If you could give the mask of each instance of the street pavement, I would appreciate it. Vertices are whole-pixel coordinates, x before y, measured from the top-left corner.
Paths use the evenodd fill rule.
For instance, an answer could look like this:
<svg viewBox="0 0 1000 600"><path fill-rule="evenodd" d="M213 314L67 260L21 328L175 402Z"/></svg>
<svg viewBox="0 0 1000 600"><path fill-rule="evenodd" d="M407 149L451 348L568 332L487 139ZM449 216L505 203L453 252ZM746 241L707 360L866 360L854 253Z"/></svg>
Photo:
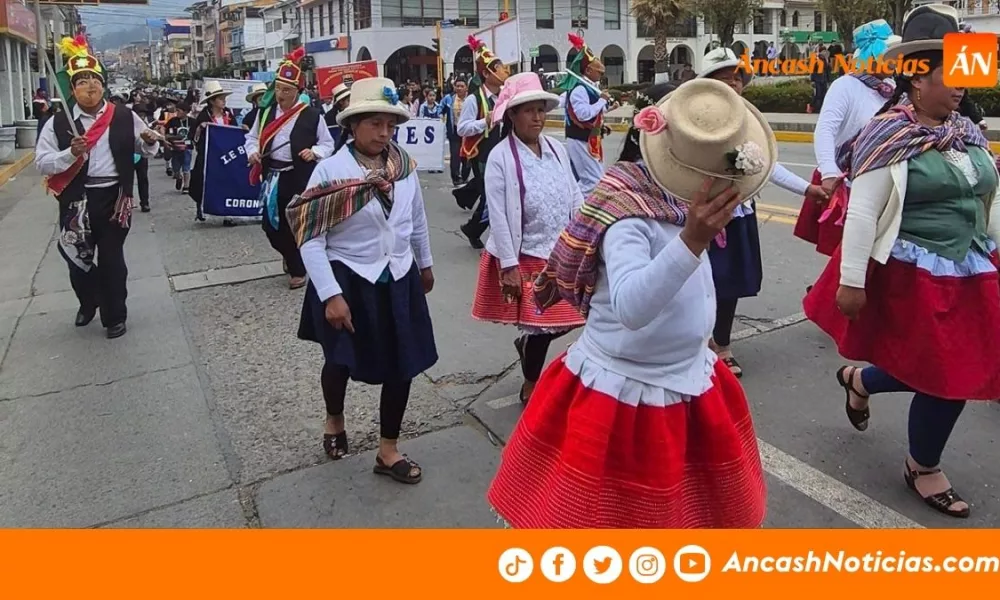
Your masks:
<svg viewBox="0 0 1000 600"><path fill-rule="evenodd" d="M470 312L479 256L458 231L470 213L455 206L448 174L421 174L431 231L436 287L429 297L440 361L414 382L401 448L426 470L419 486L402 486L371 474L378 428L378 389L351 383L346 410L352 455L338 462L326 461L320 446L324 410L319 381L322 354L318 346L295 338L303 291L289 291L278 260L256 223L224 229L219 218L197 224L191 200L174 191L160 160L151 169L153 213L137 213L125 248L130 268L129 333L109 342L99 324L74 329L75 302L62 261L53 245L55 202L41 192L40 178L26 172L0 189L0 253L6 260L0 283L0 527L497 527L483 496L521 409L514 396L521 381L513 346L515 329L472 321ZM973 505L973 517L965 522L936 515L906 489L902 480L908 402L904 395L880 396L873 404L872 427L863 435L849 427L833 372L841 362L829 340L801 316L801 296L824 265L824 258L793 237L792 226L801 199L769 185L759 204L765 275L762 295L740 303L734 351L746 370L743 380L754 414L769 486L768 527L997 527L1000 523L995 435L1000 429L1000 405L970 404L955 430L943 464L956 487ZM780 144L781 162L806 179L813 165L811 144ZM609 163L620 151L621 133L605 142ZM549 353L552 359L571 340L560 340Z"/></svg>

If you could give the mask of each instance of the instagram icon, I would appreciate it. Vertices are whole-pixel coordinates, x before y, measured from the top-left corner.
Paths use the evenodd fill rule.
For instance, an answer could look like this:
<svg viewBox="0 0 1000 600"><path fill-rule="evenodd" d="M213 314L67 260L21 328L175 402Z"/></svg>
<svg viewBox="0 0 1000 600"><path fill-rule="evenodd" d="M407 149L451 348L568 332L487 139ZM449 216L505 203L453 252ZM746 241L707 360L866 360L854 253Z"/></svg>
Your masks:
<svg viewBox="0 0 1000 600"><path fill-rule="evenodd" d="M665 572L665 560L664 556L658 549L651 547L641 547L633 552L629 561L629 571L634 580L643 584L650 584L655 583L661 579Z"/></svg>

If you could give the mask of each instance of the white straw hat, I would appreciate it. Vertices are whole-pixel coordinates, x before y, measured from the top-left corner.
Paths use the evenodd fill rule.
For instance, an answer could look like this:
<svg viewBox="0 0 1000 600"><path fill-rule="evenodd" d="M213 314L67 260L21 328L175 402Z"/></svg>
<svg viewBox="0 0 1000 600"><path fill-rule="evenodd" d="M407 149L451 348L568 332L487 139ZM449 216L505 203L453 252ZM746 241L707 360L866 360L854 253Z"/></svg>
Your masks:
<svg viewBox="0 0 1000 600"><path fill-rule="evenodd" d="M218 81L210 80L205 83L202 93L202 103L207 103L211 98L230 95L233 92L224 90Z"/></svg>
<svg viewBox="0 0 1000 600"><path fill-rule="evenodd" d="M695 78L708 78L714 73L720 70L731 68L737 68L740 64L740 58L736 56L735 52L729 48L722 47L712 50L703 57L704 65L702 72ZM745 70L741 70L744 85L748 85L753 77L753 73Z"/></svg>
<svg viewBox="0 0 1000 600"><path fill-rule="evenodd" d="M346 98L349 98L351 94L350 88L344 83L339 83L332 91L333 103L335 104Z"/></svg>
<svg viewBox="0 0 1000 600"><path fill-rule="evenodd" d="M406 122L411 117L408 109L399 103L398 93L394 83L391 79L383 78L365 78L355 81L350 90L351 98L350 106L337 114L337 125L343 125L345 120L355 115L373 113L380 113L396 115L398 125Z"/></svg>
<svg viewBox="0 0 1000 600"><path fill-rule="evenodd" d="M245 98L246 102L251 103L255 100L254 99L262 95L267 92L267 84L263 83L257 83L253 85L250 91Z"/></svg>
<svg viewBox="0 0 1000 600"><path fill-rule="evenodd" d="M639 112L634 121L641 132L639 143L642 157L654 180L663 188L681 200L689 201L707 177L719 177L710 194L718 193L733 183L739 190L739 198L745 199L757 194L766 184L776 163L777 147L774 135L767 121L755 107L722 82L711 79L695 79L680 86L656 105Z"/></svg>

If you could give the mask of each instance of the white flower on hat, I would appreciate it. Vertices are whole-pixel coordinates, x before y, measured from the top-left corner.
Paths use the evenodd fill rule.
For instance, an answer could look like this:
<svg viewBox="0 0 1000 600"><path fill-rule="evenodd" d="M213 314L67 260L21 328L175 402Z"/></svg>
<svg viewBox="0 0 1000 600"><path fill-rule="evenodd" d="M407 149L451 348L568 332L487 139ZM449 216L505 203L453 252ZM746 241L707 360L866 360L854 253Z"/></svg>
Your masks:
<svg viewBox="0 0 1000 600"><path fill-rule="evenodd" d="M727 157L731 163L733 169L743 175L755 175L759 173L764 169L766 162L763 152L760 146L753 142L748 141L739 145L732 151L727 153Z"/></svg>

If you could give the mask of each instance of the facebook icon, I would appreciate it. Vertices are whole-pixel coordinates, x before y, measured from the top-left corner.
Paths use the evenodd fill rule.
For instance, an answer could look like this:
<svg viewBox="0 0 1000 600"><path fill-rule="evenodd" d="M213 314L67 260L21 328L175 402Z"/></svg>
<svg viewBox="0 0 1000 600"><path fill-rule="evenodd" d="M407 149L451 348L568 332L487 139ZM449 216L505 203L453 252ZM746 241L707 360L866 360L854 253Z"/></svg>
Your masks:
<svg viewBox="0 0 1000 600"><path fill-rule="evenodd" d="M540 562L540 566L543 576L547 579L552 582L558 583L567 581L575 574L576 568L576 559L572 552L566 548L562 547L554 547L549 549L543 554Z"/></svg>

